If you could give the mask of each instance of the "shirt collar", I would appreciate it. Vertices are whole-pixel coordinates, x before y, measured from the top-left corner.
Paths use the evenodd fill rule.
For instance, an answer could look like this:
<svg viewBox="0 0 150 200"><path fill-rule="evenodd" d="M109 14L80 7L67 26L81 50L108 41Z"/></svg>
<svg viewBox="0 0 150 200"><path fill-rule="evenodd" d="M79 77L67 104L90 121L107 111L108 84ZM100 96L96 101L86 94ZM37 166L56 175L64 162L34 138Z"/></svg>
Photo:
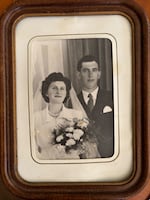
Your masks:
<svg viewBox="0 0 150 200"><path fill-rule="evenodd" d="M89 99L88 95L91 94L92 94L93 99L94 103L95 106L98 90L99 88L98 86L94 91L90 93L84 90L82 90L83 97L86 104L87 104L87 103Z"/></svg>

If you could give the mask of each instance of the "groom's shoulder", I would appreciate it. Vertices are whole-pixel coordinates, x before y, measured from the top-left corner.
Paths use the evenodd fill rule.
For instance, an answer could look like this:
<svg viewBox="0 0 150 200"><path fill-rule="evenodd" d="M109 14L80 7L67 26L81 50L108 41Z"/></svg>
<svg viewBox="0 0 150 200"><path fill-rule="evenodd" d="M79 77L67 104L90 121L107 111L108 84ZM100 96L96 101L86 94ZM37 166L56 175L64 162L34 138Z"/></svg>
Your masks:
<svg viewBox="0 0 150 200"><path fill-rule="evenodd" d="M100 96L100 95L105 98L112 98L113 96L112 91L105 90L103 89L99 89L98 96Z"/></svg>

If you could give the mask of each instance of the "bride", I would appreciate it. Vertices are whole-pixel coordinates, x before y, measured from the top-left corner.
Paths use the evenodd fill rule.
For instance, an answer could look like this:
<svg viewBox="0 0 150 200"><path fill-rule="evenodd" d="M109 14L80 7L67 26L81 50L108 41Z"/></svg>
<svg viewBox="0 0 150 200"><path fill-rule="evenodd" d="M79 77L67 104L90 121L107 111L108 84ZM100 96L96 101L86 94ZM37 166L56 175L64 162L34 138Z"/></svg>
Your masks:
<svg viewBox="0 0 150 200"><path fill-rule="evenodd" d="M94 158L101 157L97 149L96 141L93 136L93 140L83 140L82 145L78 148L71 148L67 151L65 145L58 142L57 143L56 132L60 132L65 129L62 128L68 127L75 124L78 120L84 121L83 117L82 112L78 111L78 110L66 108L64 104L68 98L71 87L71 83L69 79L63 76L62 73L58 73L54 72L49 75L42 83L42 87L41 90L42 96L47 104L46 108L40 111L35 113L34 121L35 133L35 138L37 146L37 157L40 159L73 159L90 158ZM58 138L59 139L63 136L60 134ZM71 138L70 141L74 141Z"/></svg>

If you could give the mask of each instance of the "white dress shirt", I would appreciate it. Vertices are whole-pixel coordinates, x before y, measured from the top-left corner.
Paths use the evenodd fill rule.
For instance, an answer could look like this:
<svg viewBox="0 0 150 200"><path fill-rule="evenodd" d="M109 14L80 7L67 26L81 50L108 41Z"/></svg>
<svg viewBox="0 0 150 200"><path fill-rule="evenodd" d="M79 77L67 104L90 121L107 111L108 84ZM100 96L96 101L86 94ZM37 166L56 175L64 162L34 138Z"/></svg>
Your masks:
<svg viewBox="0 0 150 200"><path fill-rule="evenodd" d="M93 104L95 105L97 97L99 87L97 87L94 91L90 93L84 90L82 90L83 97L86 104L87 104L89 99L88 95L91 94L93 99Z"/></svg>

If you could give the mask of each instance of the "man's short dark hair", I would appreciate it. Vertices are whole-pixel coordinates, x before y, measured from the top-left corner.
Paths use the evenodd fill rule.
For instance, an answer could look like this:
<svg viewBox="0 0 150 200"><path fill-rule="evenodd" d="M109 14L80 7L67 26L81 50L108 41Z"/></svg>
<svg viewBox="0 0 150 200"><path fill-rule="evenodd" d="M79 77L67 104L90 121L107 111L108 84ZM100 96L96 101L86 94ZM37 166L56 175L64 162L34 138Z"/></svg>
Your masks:
<svg viewBox="0 0 150 200"><path fill-rule="evenodd" d="M98 68L100 71L100 66L98 60L95 56L91 55L85 55L87 56L83 56L79 61L77 65L77 70L80 71L82 67L82 63L85 62L90 62L94 61L98 64Z"/></svg>

